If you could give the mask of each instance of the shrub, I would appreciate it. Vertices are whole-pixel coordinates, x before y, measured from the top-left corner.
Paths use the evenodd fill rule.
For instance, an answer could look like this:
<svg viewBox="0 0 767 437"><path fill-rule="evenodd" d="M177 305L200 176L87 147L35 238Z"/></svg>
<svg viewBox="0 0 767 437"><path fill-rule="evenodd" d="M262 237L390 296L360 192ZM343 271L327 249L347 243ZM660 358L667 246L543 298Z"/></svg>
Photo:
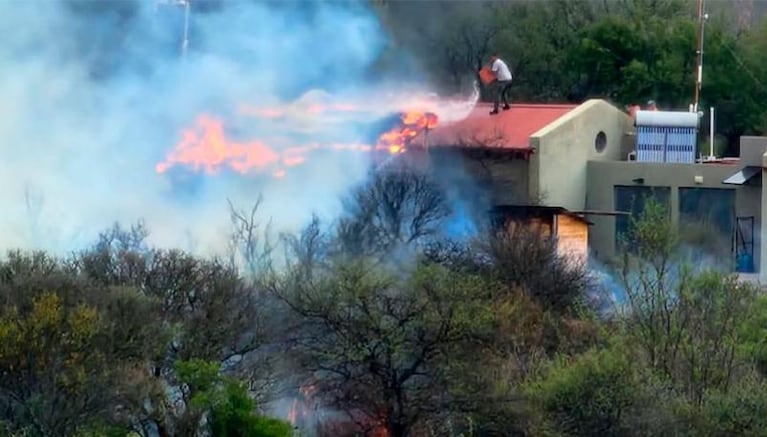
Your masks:
<svg viewBox="0 0 767 437"><path fill-rule="evenodd" d="M558 431L568 435L596 435L605 436L621 434L623 416L634 403L634 395L638 388L636 373L628 358L619 347L600 350L593 349L573 359L560 358L543 374L541 378L527 387L527 393L539 404L541 411L545 416L543 421L551 431Z"/></svg>

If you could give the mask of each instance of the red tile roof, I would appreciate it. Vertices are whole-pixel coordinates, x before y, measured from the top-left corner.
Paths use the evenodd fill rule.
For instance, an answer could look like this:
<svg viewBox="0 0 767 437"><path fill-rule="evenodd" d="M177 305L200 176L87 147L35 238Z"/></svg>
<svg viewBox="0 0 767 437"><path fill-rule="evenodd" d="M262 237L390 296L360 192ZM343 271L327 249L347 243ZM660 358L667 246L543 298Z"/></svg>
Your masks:
<svg viewBox="0 0 767 437"><path fill-rule="evenodd" d="M493 147L512 149L529 149L529 139L531 135L559 118L578 106L574 104L512 104L510 110L505 111L501 110L499 114L493 115L488 114L492 108L492 104L480 103L472 111L467 118L457 122L438 126L428 132L427 143L429 147L440 146L460 146ZM423 138L415 138L413 144L423 144Z"/></svg>

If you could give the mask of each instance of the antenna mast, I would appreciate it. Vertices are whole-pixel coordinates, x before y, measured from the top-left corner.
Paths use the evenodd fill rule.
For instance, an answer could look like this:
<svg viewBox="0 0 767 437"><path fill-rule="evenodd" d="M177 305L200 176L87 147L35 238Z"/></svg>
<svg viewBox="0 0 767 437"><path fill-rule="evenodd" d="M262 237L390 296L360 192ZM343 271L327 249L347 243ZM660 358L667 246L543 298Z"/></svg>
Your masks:
<svg viewBox="0 0 767 437"><path fill-rule="evenodd" d="M164 8L169 7L184 7L184 16L181 46L181 57L185 59L189 41L190 0L156 0L154 8L156 14L161 6Z"/></svg>
<svg viewBox="0 0 767 437"><path fill-rule="evenodd" d="M692 108L693 112L698 112L702 83L703 56L704 36L704 31L705 23L708 18L708 14L704 14L704 0L698 0L697 4L698 16L697 51L696 49L697 59L697 69L694 93L694 102Z"/></svg>

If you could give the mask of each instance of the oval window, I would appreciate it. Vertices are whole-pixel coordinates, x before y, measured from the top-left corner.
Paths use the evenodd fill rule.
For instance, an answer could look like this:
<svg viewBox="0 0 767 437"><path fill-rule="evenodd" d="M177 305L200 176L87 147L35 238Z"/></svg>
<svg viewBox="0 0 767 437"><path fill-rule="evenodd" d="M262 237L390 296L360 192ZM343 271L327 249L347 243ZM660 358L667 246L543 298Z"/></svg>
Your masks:
<svg viewBox="0 0 767 437"><path fill-rule="evenodd" d="M601 131L596 135L595 142L595 148L598 153L602 153L605 149L607 144L606 134L602 131Z"/></svg>

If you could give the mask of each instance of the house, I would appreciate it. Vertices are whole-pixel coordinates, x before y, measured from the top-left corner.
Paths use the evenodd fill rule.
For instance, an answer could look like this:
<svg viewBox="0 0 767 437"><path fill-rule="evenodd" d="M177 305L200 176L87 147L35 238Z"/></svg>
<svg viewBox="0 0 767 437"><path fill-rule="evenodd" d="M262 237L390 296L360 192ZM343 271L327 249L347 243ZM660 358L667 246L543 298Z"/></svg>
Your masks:
<svg viewBox="0 0 767 437"><path fill-rule="evenodd" d="M491 105L479 104L469 116L460 122L438 127L412 142L416 145L426 147L433 164L439 168L459 162L488 190L494 204L542 204L576 210L584 210L587 184L586 163L590 160L619 160L623 152L624 133L630 128L630 118L622 111L602 100L590 100L580 105L549 105L515 104L512 109L493 116L487 115ZM457 154L467 159L451 159Z"/></svg>
<svg viewBox="0 0 767 437"><path fill-rule="evenodd" d="M593 224L588 229L588 252L597 259L610 260L618 254L621 237L626 232L631 215L640 214L644 200L651 196L669 208L672 221L684 232L697 232L702 240L714 241L711 246L725 251L734 271L758 276L761 282L767 283L767 246L760 245L760 235L767 235L767 223L761 223L762 212L767 206L767 194L762 188L762 174L767 165L767 137L743 137L740 158L701 160L698 139L699 116L685 111L636 111L635 118L604 100L592 99L579 105L517 104L495 116L487 115L491 105L480 104L462 121L437 127L412 141L414 153L425 153L433 168L463 167L491 204L504 207L541 206L561 208L559 217L579 216Z"/></svg>
<svg viewBox="0 0 767 437"><path fill-rule="evenodd" d="M425 152L431 165L441 171L460 165L466 171L455 173L471 175L474 185L480 187L487 203L493 206L494 218L502 217L506 227L521 223L538 227L547 235L555 236L558 251L585 262L589 255L590 222L585 216L588 183L587 166L589 161L606 161L617 160L626 153L626 131L630 128L631 120L627 114L603 100L590 100L580 105L570 104L516 104L509 110L494 116L487 115L491 105L479 104L469 116L459 122L438 127L413 141L409 147L414 154ZM459 189L473 186L462 180L451 184Z"/></svg>

